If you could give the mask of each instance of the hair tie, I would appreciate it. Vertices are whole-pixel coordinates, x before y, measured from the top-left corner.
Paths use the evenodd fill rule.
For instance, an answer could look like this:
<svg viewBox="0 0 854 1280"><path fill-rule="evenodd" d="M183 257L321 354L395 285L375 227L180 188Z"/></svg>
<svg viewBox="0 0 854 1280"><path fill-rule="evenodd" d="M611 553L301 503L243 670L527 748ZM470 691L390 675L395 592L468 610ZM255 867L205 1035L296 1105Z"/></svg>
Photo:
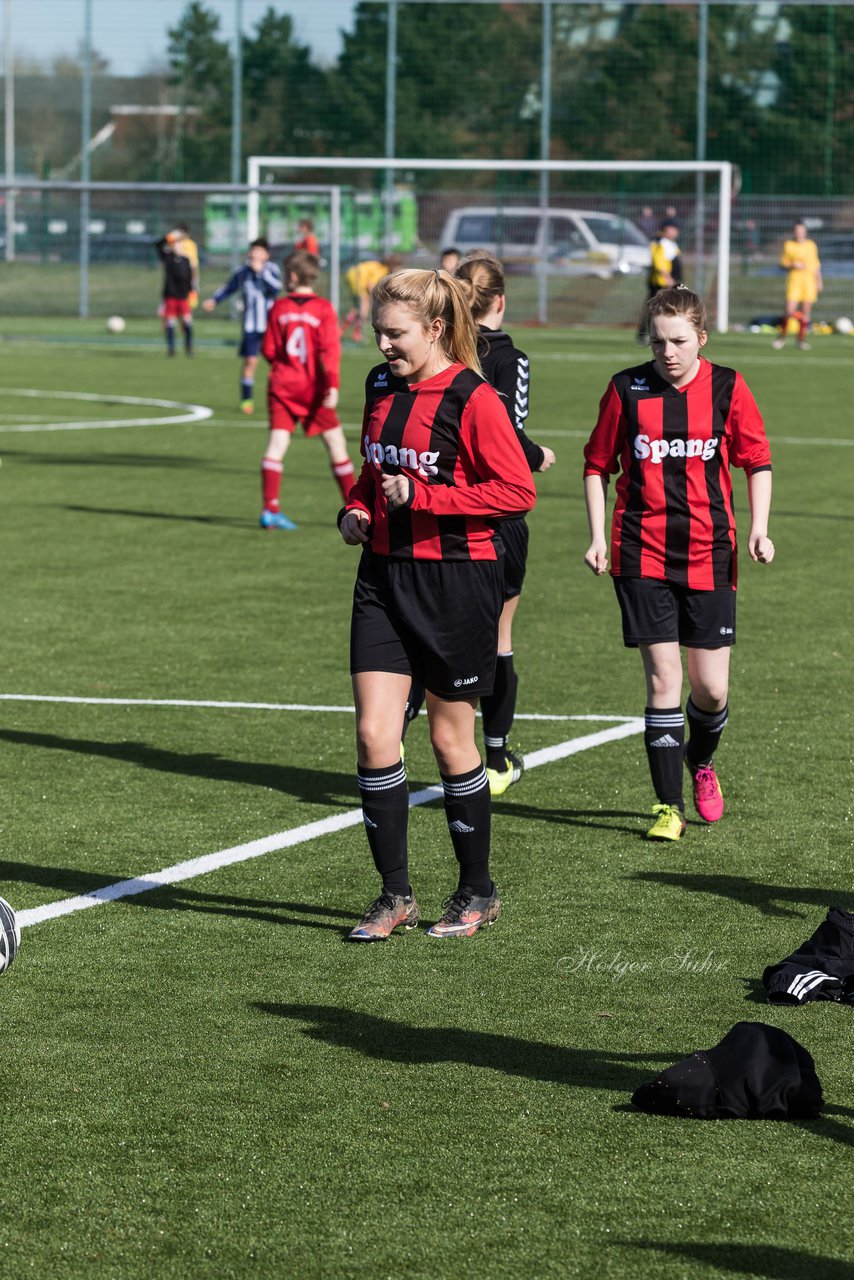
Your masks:
<svg viewBox="0 0 854 1280"><path fill-rule="evenodd" d="M434 268L434 272L437 282L441 282L441 278L440 274L439 269Z"/></svg>

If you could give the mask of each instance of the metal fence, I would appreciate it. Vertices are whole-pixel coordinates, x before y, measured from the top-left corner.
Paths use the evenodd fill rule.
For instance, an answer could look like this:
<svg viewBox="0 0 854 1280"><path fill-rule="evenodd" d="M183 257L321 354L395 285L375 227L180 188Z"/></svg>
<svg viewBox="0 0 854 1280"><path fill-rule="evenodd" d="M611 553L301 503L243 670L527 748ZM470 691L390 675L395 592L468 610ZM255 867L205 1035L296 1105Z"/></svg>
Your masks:
<svg viewBox="0 0 854 1280"><path fill-rule="evenodd" d="M716 259L712 251L717 230L714 191L707 191L702 231L697 225L697 191L660 184L632 192L594 189L589 174L569 192L555 180L545 213L536 198L536 175L529 175L529 193L493 184L473 191L470 183L429 191L399 181L392 204L393 251L404 264L433 267L444 247L493 249L506 261L510 314L514 324L634 324L644 295L649 232L668 210L679 220L687 283L702 287L715 323ZM7 315L153 316L160 296L160 268L153 244L171 226L185 222L200 247L202 291L208 294L224 281L247 240L248 186L146 186L37 184L16 189L16 261L0 265L0 312ZM771 198L741 193L732 202L729 274L729 324L746 325L781 312L785 278L778 264L782 244L796 218L805 218L822 257L825 287L814 312L819 320L854 315L854 198ZM340 263L341 305L348 303L346 271L356 260L384 256L388 217L380 179L345 185L268 184L261 191L261 227L279 257L292 248L301 218L313 219L326 267L319 287L336 298L336 263ZM333 203L338 192L340 230L334 231ZM544 281L547 309L541 310Z"/></svg>

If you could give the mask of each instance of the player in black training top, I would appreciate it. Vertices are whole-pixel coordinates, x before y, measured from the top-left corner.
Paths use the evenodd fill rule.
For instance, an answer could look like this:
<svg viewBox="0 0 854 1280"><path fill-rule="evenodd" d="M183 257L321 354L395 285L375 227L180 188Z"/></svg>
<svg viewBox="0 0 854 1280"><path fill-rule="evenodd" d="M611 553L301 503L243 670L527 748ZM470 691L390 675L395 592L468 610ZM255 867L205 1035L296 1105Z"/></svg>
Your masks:
<svg viewBox="0 0 854 1280"><path fill-rule="evenodd" d="M514 345L509 335L501 329L506 306L504 272L501 263L490 254L482 253L464 260L455 273L465 293L479 332L478 352L483 373L502 399L532 472L545 471L556 461L552 449L535 444L525 433L524 426L529 410L530 369L528 357ZM518 684L513 660L512 625L525 575L529 531L524 515L502 519L500 529L505 548L504 604L500 620L495 686L491 694L481 698L487 776L492 796L501 796L521 776L522 760L507 748L515 712ZM422 688L414 684L408 700L404 730L418 713L424 694Z"/></svg>

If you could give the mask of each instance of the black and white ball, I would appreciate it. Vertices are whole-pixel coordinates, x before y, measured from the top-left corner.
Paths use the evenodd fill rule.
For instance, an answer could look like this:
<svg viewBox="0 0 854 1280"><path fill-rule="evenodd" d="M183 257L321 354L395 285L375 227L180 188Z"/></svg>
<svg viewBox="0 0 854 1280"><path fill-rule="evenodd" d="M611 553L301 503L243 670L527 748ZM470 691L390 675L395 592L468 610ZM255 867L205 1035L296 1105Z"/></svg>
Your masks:
<svg viewBox="0 0 854 1280"><path fill-rule="evenodd" d="M20 946L21 932L14 910L6 899L0 898L0 974L5 973L14 960Z"/></svg>

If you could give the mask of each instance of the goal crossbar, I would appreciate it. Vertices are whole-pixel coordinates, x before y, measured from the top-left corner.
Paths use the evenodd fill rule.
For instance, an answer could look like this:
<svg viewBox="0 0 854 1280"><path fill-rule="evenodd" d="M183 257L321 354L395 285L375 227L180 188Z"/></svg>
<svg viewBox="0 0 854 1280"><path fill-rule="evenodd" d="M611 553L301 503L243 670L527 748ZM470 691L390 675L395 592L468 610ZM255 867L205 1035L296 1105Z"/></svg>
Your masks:
<svg viewBox="0 0 854 1280"><path fill-rule="evenodd" d="M404 169L410 171L474 172L595 173L678 173L713 176L718 179L717 279L716 300L717 328L720 333L727 331L729 316L729 296L731 207L733 188L733 163L726 161L615 161L456 159L385 157L261 156L248 157L249 225L250 237L258 223L260 208L259 186L262 168L317 170L374 170L390 172Z"/></svg>

